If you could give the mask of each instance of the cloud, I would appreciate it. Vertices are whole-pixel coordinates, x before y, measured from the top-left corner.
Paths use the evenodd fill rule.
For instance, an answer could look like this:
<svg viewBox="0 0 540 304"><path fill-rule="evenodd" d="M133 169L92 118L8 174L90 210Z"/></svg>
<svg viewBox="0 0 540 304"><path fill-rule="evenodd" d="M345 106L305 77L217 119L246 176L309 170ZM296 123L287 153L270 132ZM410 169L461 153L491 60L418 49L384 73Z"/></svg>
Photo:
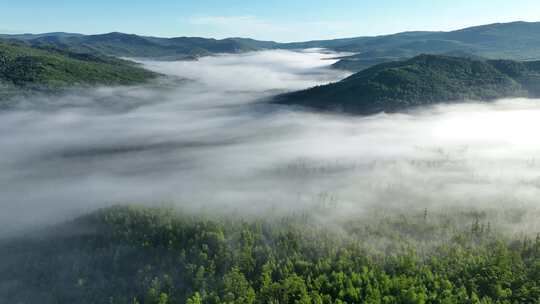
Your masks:
<svg viewBox="0 0 540 304"><path fill-rule="evenodd" d="M493 210L496 215L513 208L527 210L518 220L501 217L494 227L507 227L508 231L540 232L538 198L540 194L539 160L540 144L532 139L539 128L540 102L532 100L505 100L494 103L444 105L412 113L355 117L315 113L260 103L266 98L282 91L299 89L339 79L347 75L327 68L333 55L314 52L267 51L267 52L208 57L196 62L145 62L145 66L177 77L156 84L137 87L83 90L57 97L37 97L17 100L11 109L0 112L0 172L1 202L0 225L7 231L31 225L60 221L100 207L121 203L174 204L187 212L240 213L244 215L263 215L268 217L315 209L331 201L333 207L320 216L327 220L341 219L372 211L400 213L412 212L428 208L430 212L469 209Z"/></svg>
<svg viewBox="0 0 540 304"><path fill-rule="evenodd" d="M280 35L289 31L286 27L274 24L265 20L256 17L251 15L244 15L242 16L202 16L192 17L187 20L189 24L208 27L214 29L219 29L220 32L227 33L229 35L247 37L252 37L257 36L261 33L270 33Z"/></svg>
<svg viewBox="0 0 540 304"><path fill-rule="evenodd" d="M199 62L146 62L147 67L187 80L166 80L154 85L123 88L104 88L76 91L63 96L14 99L12 109L0 112L0 125L7 128L0 131L0 151L3 155L0 164L1 207L0 222L6 229L65 218L112 203L168 201L194 203L206 200L199 191L210 185L197 185L213 166L221 166L217 160L204 161L205 155L257 137L253 130L238 128L243 124L252 124L254 117L258 116L255 103L260 99L285 90L294 90L344 78L348 73L327 69L334 60L320 60L334 55L328 54L276 51L202 58ZM186 192L186 186L198 190Z"/></svg>
<svg viewBox="0 0 540 304"><path fill-rule="evenodd" d="M242 16L203 16L193 17L189 19L190 24L201 25L221 26L242 25L263 25L267 26L270 24L254 16L250 15L246 15Z"/></svg>
<svg viewBox="0 0 540 304"><path fill-rule="evenodd" d="M311 37L321 39L335 37L336 33L343 32L349 32L351 28L354 28L353 23L345 21L309 21L297 22L283 21L279 22L266 20L253 15L241 15L237 16L192 16L185 21L190 25L200 28L195 30L195 34L209 35L213 37L252 37L260 39L266 39L284 41L304 41L307 37Z"/></svg>

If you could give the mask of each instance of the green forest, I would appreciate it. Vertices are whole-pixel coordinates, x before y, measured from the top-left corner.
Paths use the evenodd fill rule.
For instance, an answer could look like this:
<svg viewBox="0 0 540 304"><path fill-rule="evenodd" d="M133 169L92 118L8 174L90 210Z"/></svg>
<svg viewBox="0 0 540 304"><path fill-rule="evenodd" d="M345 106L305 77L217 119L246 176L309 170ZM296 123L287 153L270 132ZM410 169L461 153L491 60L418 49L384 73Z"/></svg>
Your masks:
<svg viewBox="0 0 540 304"><path fill-rule="evenodd" d="M511 22L490 24L446 32L436 31L407 31L394 34L377 36L365 36L336 39L283 43L242 38L211 39L198 37L180 37L166 38L142 36L116 32L92 35L58 32L38 34L0 35L0 39L20 41L33 46L52 46L77 52L128 57L143 57L167 60L195 59L199 57L222 53L236 53L274 49L298 50L312 48L322 48L340 52L355 53L351 55L342 57L335 67L354 71L358 71L383 62L408 59L424 53L435 54L464 54L484 57L490 59L537 60L540 49L540 22Z"/></svg>
<svg viewBox="0 0 540 304"><path fill-rule="evenodd" d="M166 207L118 206L101 210L31 236L3 241L0 247L0 292L7 296L0 303L123 303L127 304L210 303L430 303L540 303L540 235L509 234L491 220L488 212L473 210L448 213L424 211L403 213L378 213L333 221L323 220L313 212L272 218L250 218L239 215L222 216L185 213ZM519 222L525 211L516 210L505 213L508 221Z"/></svg>
<svg viewBox="0 0 540 304"><path fill-rule="evenodd" d="M523 97L536 97L540 95L540 61L486 60L461 57L423 54L408 60L383 63L368 68L338 82L319 86L305 90L281 95L273 99L274 103L309 107L320 110L343 112L353 114L369 115L381 112L392 112L403 111L411 108L448 102L477 101L491 101L502 98Z"/></svg>
<svg viewBox="0 0 540 304"><path fill-rule="evenodd" d="M135 63L110 57L89 54L75 53L53 47L32 47L17 43L0 42L0 84L25 90L54 90L71 86L120 85L127 85L138 84L155 78L157 74L139 67Z"/></svg>

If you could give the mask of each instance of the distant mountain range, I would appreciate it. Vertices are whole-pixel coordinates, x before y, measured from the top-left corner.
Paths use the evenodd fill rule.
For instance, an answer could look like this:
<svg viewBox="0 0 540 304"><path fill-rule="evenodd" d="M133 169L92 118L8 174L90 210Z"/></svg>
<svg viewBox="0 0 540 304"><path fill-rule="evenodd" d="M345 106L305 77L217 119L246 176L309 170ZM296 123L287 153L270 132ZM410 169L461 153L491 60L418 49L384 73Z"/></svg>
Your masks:
<svg viewBox="0 0 540 304"><path fill-rule="evenodd" d="M492 24L448 32L408 32L391 35L375 37L357 38L350 41L345 41L332 47L332 50L354 52L358 54L344 58L340 62L336 63L335 67L356 71L364 69L374 64L410 58L423 53L472 57L483 57L491 59L534 60L540 60L540 23L514 22L508 23Z"/></svg>
<svg viewBox="0 0 540 304"><path fill-rule="evenodd" d="M221 40L189 37L163 38L141 36L116 32L98 35L86 35L67 33L59 33L11 35L0 35L0 39L21 41L32 46L52 46L72 51L124 57L145 57L166 60L189 59L219 53L236 53L269 49L289 49L322 48L343 52L351 52L356 54L344 58L335 64L336 68L358 71L380 63L411 58L423 53L474 56L479 56L491 59L502 59L525 60L540 59L540 23L515 22L485 25L447 32L406 32L390 35L289 43L281 43L241 38L230 38Z"/></svg>
<svg viewBox="0 0 540 304"><path fill-rule="evenodd" d="M141 36L114 32L100 35L86 35L67 33L28 34L16 35L0 35L0 39L22 42L30 46L52 46L74 52L124 57L151 58L165 60L171 60L194 59L198 57L221 53L237 53L275 48L280 44L273 42L269 42L243 38L230 38L221 40L192 37L162 38Z"/></svg>
<svg viewBox="0 0 540 304"><path fill-rule="evenodd" d="M484 60L436 55L420 55L408 60L380 64L364 70L338 82L276 97L273 102L280 104L297 105L321 110L366 115L382 112L396 112L418 106L432 105L437 103L470 100L485 101L508 97L540 97L540 61L521 62L508 60Z"/></svg>
<svg viewBox="0 0 540 304"><path fill-rule="evenodd" d="M367 114L398 111L414 106L460 100L488 100L505 97L522 96L540 96L540 61L530 60L540 57L540 23L516 22L481 26L450 32L407 32L391 35L291 43L281 43L241 38L213 39L187 37L169 38L148 37L121 33L111 33L99 35L85 35L63 32L40 34L0 35L0 86L29 89L101 84L108 85L140 83L157 76L129 62L111 57L141 57L165 60L194 59L203 56L221 53L237 53L270 49L326 48L335 51L356 53L339 60L333 67L359 72L339 82L279 96L273 102L305 106L325 110L341 110L348 113ZM7 90L1 89L0 96Z"/></svg>

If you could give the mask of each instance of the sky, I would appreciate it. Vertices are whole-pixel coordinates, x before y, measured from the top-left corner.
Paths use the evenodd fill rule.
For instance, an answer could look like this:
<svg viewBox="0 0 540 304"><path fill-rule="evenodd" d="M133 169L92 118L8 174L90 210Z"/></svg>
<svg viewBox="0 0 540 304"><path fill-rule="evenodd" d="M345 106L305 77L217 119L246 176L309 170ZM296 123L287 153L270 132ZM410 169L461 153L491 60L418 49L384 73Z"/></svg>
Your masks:
<svg viewBox="0 0 540 304"><path fill-rule="evenodd" d="M95 0L91 1L73 0L0 0L0 32L9 34L20 33L38 33L59 31L92 34L116 31L165 37L194 36L219 38L232 37L246 37L284 42L387 34L412 30L450 30L489 23L519 21L539 21L540 0L452 0L295 0L153 0Z"/></svg>

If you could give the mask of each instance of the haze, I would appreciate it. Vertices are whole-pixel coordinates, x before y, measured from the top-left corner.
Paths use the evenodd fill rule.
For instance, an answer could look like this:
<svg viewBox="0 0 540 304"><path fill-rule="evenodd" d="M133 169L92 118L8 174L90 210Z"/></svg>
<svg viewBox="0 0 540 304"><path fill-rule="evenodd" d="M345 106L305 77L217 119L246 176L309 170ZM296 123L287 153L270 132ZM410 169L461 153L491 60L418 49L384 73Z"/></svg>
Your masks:
<svg viewBox="0 0 540 304"><path fill-rule="evenodd" d="M18 98L12 101L12 107L0 111L0 171L1 203L0 224L7 233L43 224L56 223L104 206L122 203L139 203L155 205L176 205L187 211L204 212L277 215L314 209L331 201L336 207L322 217L330 220L382 207L401 211L429 209L439 210L457 206L492 209L502 212L510 207L527 209L518 221L501 223L512 232L539 232L537 198L540 194L539 160L540 142L533 140L540 125L540 106L536 100L502 100L495 103L473 103L441 106L407 113L357 117L316 113L300 109L264 104L265 99L280 92L301 89L342 79L349 74L328 68L338 54L309 49L303 52L275 51L207 57L197 62L142 62L146 67L171 76L152 84L134 88L124 87L75 90L59 97Z"/></svg>

